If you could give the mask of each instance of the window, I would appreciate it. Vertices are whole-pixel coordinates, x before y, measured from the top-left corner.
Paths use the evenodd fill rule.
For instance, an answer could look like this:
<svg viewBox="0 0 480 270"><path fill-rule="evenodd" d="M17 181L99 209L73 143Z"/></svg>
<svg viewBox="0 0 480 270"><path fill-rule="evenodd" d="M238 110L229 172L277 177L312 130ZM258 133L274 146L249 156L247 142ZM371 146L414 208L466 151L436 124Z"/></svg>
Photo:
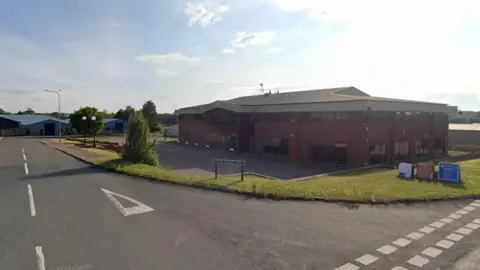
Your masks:
<svg viewBox="0 0 480 270"><path fill-rule="evenodd" d="M322 113L322 122L327 122L334 121L335 119L335 113L331 112L326 112Z"/></svg>
<svg viewBox="0 0 480 270"><path fill-rule="evenodd" d="M288 141L287 139L273 138L267 138L263 140L264 152L267 153L283 155L288 155L289 153L289 146Z"/></svg>
<svg viewBox="0 0 480 270"><path fill-rule="evenodd" d="M347 145L323 144L319 145L315 145L310 148L310 157L312 161L322 162L329 163L334 163L338 162L340 164L346 164L347 156Z"/></svg>
<svg viewBox="0 0 480 270"><path fill-rule="evenodd" d="M349 114L348 112L336 112L335 115L335 119L338 121L346 121L350 119Z"/></svg>
<svg viewBox="0 0 480 270"><path fill-rule="evenodd" d="M444 139L442 138L435 138L434 141L434 152L437 153L442 153L446 152L443 150L445 149L444 146Z"/></svg>
<svg viewBox="0 0 480 270"><path fill-rule="evenodd" d="M421 140L416 140L415 143L415 152L417 156L424 156L428 154L428 139L425 139L425 138Z"/></svg>
<svg viewBox="0 0 480 270"><path fill-rule="evenodd" d="M368 111L370 112L365 112L365 122L372 122L370 123L377 122L387 122L389 119L389 114L386 112L376 112Z"/></svg>
<svg viewBox="0 0 480 270"><path fill-rule="evenodd" d="M386 144L371 144L369 148L369 156L370 154L369 160L369 164L377 164L386 163L387 160Z"/></svg>
<svg viewBox="0 0 480 270"><path fill-rule="evenodd" d="M311 113L310 116L310 120L314 122L321 122L322 120L322 113Z"/></svg>
<svg viewBox="0 0 480 270"><path fill-rule="evenodd" d="M396 142L395 145L395 160L400 161L405 161L409 159L409 142L407 141L403 141L401 142Z"/></svg>

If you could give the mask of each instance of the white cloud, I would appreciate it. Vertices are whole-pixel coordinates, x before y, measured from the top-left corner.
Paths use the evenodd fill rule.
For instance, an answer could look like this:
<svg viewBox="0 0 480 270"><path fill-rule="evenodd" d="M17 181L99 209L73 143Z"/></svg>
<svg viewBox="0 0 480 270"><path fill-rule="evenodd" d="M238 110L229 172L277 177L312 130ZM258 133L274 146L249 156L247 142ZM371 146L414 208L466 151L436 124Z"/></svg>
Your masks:
<svg viewBox="0 0 480 270"><path fill-rule="evenodd" d="M244 48L250 46L260 46L269 44L275 37L275 33L273 32L257 32L253 33L239 32L234 40L230 41L231 44L233 48Z"/></svg>
<svg viewBox="0 0 480 270"><path fill-rule="evenodd" d="M165 69L157 69L156 73L161 76L168 77L175 76L175 75L172 71Z"/></svg>
<svg viewBox="0 0 480 270"><path fill-rule="evenodd" d="M162 54L148 54L140 55L135 57L135 60L147 63L160 64L168 62L177 61L182 61L192 63L197 62L199 59L195 57L191 57L183 55L182 53L176 52L170 52L172 53Z"/></svg>
<svg viewBox="0 0 480 270"><path fill-rule="evenodd" d="M471 42L467 38L475 32L467 28L469 26L480 26L480 20L476 17L480 9L480 2L475 0L450 1L416 0L387 1L377 0L366 0L362 1L348 0L329 1L325 0L269 0L284 12L305 12L311 18L319 20L324 28L330 26L335 34L321 37L327 40L322 46L314 47L303 53L306 60L311 59L311 65L317 65L320 59L323 67L327 67L318 80L331 85L355 85L372 94L387 96L409 98L427 96L431 93L480 92L480 85L476 78L480 72L480 53Z"/></svg>
<svg viewBox="0 0 480 270"><path fill-rule="evenodd" d="M216 23L222 19L221 14L229 10L229 5L216 5L208 1L206 1L195 3L188 1L184 10L184 12L188 19L188 25L191 26L197 24L204 28L212 25Z"/></svg>
<svg viewBox="0 0 480 270"><path fill-rule="evenodd" d="M273 54L278 53L284 50L283 49L282 47L273 47L271 48L270 48L266 50L265 49L265 53L269 54Z"/></svg>
<svg viewBox="0 0 480 270"><path fill-rule="evenodd" d="M231 54L235 52L234 50L229 48L226 48L222 50L221 53L226 54Z"/></svg>

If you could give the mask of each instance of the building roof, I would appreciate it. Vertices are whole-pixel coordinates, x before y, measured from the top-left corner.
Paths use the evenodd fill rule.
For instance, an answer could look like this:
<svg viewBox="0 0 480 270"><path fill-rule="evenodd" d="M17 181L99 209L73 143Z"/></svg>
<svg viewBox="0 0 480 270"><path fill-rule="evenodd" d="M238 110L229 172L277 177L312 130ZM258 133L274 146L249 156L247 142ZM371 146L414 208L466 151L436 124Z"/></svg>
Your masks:
<svg viewBox="0 0 480 270"><path fill-rule="evenodd" d="M9 119L15 121L20 122L21 125L29 125L49 120L57 121L58 122L59 121L65 124L67 124L70 122L67 120L60 120L56 118L50 116L42 115L0 115L0 117L7 119Z"/></svg>
<svg viewBox="0 0 480 270"><path fill-rule="evenodd" d="M475 131L480 131L480 123L475 123L477 124L449 124L449 130L458 130Z"/></svg>
<svg viewBox="0 0 480 270"><path fill-rule="evenodd" d="M102 121L104 121L104 124L114 121L122 121L123 123L123 120L115 118L106 118Z"/></svg>
<svg viewBox="0 0 480 270"><path fill-rule="evenodd" d="M201 105L183 108L177 111L177 113L199 113L217 107L238 112L281 112L304 111L355 111L364 110L368 108L380 110L410 111L447 112L448 110L446 104L399 99L387 98L371 96L364 92L354 87L342 87L335 88L276 93L268 93L259 95L245 96L223 101L216 101L212 103Z"/></svg>

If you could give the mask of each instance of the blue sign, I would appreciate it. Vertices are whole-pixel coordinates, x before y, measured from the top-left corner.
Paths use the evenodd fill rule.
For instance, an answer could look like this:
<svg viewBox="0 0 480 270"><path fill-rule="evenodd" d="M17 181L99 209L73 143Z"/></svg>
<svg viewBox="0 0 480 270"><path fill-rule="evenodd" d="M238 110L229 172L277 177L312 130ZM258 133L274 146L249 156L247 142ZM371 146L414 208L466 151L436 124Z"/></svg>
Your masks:
<svg viewBox="0 0 480 270"><path fill-rule="evenodd" d="M458 183L460 182L460 164L446 163L441 162L438 166L439 166L438 177L438 181L441 181Z"/></svg>

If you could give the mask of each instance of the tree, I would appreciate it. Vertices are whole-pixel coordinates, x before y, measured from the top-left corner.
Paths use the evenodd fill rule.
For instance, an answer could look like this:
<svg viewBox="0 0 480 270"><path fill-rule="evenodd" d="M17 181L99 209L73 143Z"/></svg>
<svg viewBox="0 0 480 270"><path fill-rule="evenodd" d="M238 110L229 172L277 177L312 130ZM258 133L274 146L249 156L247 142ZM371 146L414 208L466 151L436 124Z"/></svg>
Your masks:
<svg viewBox="0 0 480 270"><path fill-rule="evenodd" d="M80 134L85 132L89 134L93 133L94 127L96 132L102 130L103 126L103 116L101 112L97 108L93 107L86 107L82 107L69 116L71 128L76 129ZM96 117L95 121L91 120L92 116ZM86 120L81 119L85 116Z"/></svg>
<svg viewBox="0 0 480 270"><path fill-rule="evenodd" d="M66 119L70 118L64 113L61 113L60 116L58 112L54 112L47 114L50 115L52 117L54 117L60 119Z"/></svg>
<svg viewBox="0 0 480 270"><path fill-rule="evenodd" d="M130 117L135 111L135 109L131 106L126 106L125 109L121 109L117 111L117 112L114 116L114 118L120 119L124 121L128 121Z"/></svg>
<svg viewBox="0 0 480 270"><path fill-rule="evenodd" d="M7 115L12 114L8 112L1 108L0 109L0 114L5 115Z"/></svg>
<svg viewBox="0 0 480 270"><path fill-rule="evenodd" d="M35 111L33 109L29 108L26 109L28 110L22 111L17 112L17 115L34 115L35 113Z"/></svg>
<svg viewBox="0 0 480 270"><path fill-rule="evenodd" d="M134 112L131 116L129 120L127 137L125 142L124 149L123 158L127 161L135 163L140 163L149 165L154 166L158 166L158 157L155 146L156 142L150 142L150 136L149 127L147 122L142 113L138 112Z"/></svg>
<svg viewBox="0 0 480 270"><path fill-rule="evenodd" d="M168 126L173 125L178 123L177 119L177 115L172 113L173 114L167 113L161 113L157 115L157 120L161 122L164 125Z"/></svg>
<svg viewBox="0 0 480 270"><path fill-rule="evenodd" d="M111 113L106 110L103 110L101 113L104 119L107 118L115 118L115 113Z"/></svg>
<svg viewBox="0 0 480 270"><path fill-rule="evenodd" d="M148 100L150 101L145 102L142 108L142 112L147 122L149 127L151 130L155 129L155 126L157 121L156 117L157 117L156 105L152 102L154 101Z"/></svg>

